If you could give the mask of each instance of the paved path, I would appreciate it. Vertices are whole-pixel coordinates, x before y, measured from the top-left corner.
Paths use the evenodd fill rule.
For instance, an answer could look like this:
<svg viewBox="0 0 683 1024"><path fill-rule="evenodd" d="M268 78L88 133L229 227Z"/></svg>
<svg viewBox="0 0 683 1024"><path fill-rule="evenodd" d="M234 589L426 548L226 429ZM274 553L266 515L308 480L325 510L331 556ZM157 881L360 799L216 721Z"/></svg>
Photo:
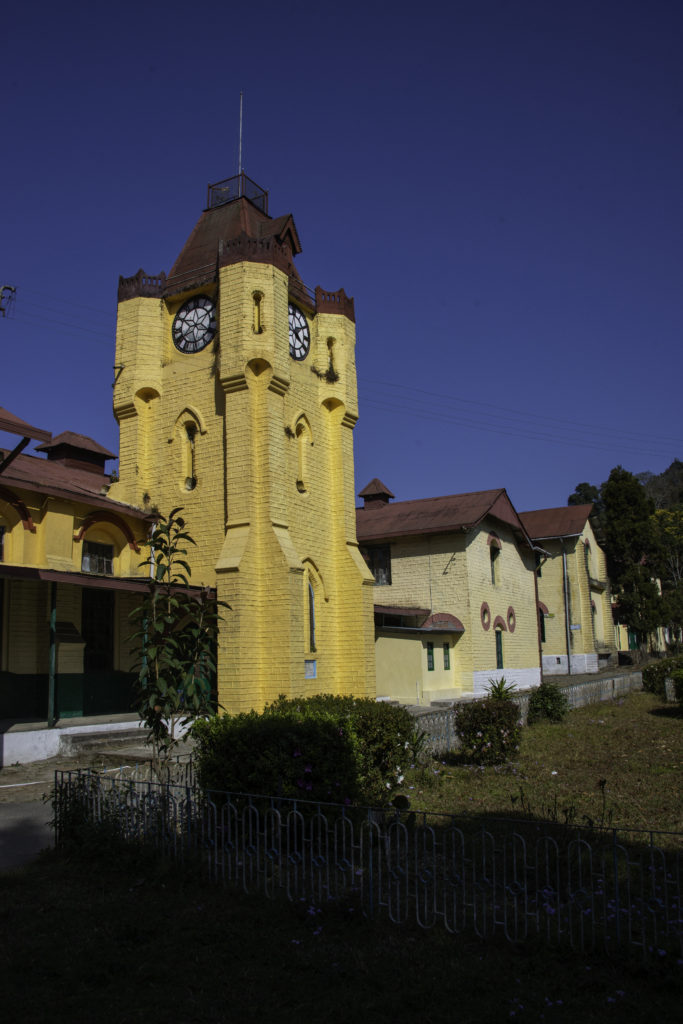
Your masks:
<svg viewBox="0 0 683 1024"><path fill-rule="evenodd" d="M44 803L39 800L5 803L0 806L0 871L16 868L34 860L43 849L54 846L54 833L49 823L52 817L52 808L49 802Z"/></svg>
<svg viewBox="0 0 683 1024"><path fill-rule="evenodd" d="M111 768L113 764L134 764L149 757L149 750L137 748L118 750L108 755L105 762L101 755L85 754L74 757L55 757L43 761L0 767L0 871L14 868L29 863L37 857L41 850L54 845L54 833L49 823L52 818L52 809L49 798L54 782L55 770L74 770L87 767Z"/></svg>

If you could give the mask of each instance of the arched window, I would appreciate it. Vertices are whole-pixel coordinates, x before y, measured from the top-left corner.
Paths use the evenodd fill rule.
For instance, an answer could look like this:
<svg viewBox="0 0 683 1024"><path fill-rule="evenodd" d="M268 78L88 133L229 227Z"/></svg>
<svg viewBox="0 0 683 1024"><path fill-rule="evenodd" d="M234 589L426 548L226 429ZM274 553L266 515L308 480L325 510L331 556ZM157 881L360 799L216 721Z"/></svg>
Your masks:
<svg viewBox="0 0 683 1024"><path fill-rule="evenodd" d="M195 490L199 483L198 457L199 437L206 432L195 409L186 408L176 420L174 438L178 453L178 485L180 490L188 492Z"/></svg>
<svg viewBox="0 0 683 1024"><path fill-rule="evenodd" d="M297 445L297 469L296 486L298 491L303 494L308 492L308 488L309 450L313 443L312 434L309 423L305 416L301 416L297 422L295 428L295 434Z"/></svg>
<svg viewBox="0 0 683 1024"><path fill-rule="evenodd" d="M315 607L315 592L312 584L309 580L308 587L309 628L309 649L312 653L316 651L316 641L315 632L316 628Z"/></svg>
<svg viewBox="0 0 683 1024"><path fill-rule="evenodd" d="M500 670L504 668L503 657L503 634L501 629L496 629L495 632L496 658L496 669Z"/></svg>
<svg viewBox="0 0 683 1024"><path fill-rule="evenodd" d="M491 583L495 586L500 582L500 572L499 561L502 545L499 537L494 531L488 534L487 542L489 547Z"/></svg>
<svg viewBox="0 0 683 1024"><path fill-rule="evenodd" d="M262 311L262 305L263 295L260 291L255 291L252 296L253 300L253 320L252 329L255 334L259 334L263 333Z"/></svg>
<svg viewBox="0 0 683 1024"><path fill-rule="evenodd" d="M490 559L491 581L492 585L496 585L498 581L498 569L497 565L500 554L500 548L491 544L489 549L490 553Z"/></svg>

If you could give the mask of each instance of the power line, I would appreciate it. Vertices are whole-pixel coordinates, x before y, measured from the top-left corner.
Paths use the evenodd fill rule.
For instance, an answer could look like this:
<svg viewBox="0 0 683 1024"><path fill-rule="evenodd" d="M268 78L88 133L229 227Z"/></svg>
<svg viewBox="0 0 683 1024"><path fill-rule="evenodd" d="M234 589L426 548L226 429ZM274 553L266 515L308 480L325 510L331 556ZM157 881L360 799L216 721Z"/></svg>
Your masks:
<svg viewBox="0 0 683 1024"><path fill-rule="evenodd" d="M618 446L617 440L612 444L602 444L593 440L588 440L577 437L563 437L556 435L511 427L504 424L496 426L484 420L469 419L465 417L447 413L404 404L397 406L377 398L364 398L362 408L374 408L380 411L395 413L403 418L414 417L440 422L506 437L522 438L547 444L557 444L571 447L613 452ZM643 448L629 445L629 453L657 457L662 455L662 448ZM672 457L676 457L676 450L671 451Z"/></svg>
<svg viewBox="0 0 683 1024"><path fill-rule="evenodd" d="M601 434L612 434L620 440L633 440L637 443L653 442L659 445L683 445L683 439L667 436L629 431L603 425L591 424L581 421L543 416L539 414L521 411L476 399L467 399L457 395L433 392L398 383L367 378L358 375L359 384L390 388L407 393L407 401L415 400L413 396L424 395L424 402L438 400L449 405L460 404L474 406L486 411L486 417L501 420L508 426L510 416L522 421L527 420L537 421L541 428L554 429L554 425L563 425L581 434L597 431ZM399 396L389 395L391 401Z"/></svg>

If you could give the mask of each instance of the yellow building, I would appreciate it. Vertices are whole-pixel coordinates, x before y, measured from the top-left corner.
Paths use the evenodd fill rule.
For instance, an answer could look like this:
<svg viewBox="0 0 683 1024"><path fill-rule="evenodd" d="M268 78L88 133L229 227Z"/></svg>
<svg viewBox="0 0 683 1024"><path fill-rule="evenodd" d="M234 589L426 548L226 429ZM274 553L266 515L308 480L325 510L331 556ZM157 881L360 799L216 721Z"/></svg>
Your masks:
<svg viewBox="0 0 683 1024"><path fill-rule="evenodd" d="M545 551L538 559L539 622L542 646L544 675L595 672L616 660L616 645L605 556L595 537L589 518L593 505L586 504L520 513L520 518L535 544Z"/></svg>
<svg viewBox="0 0 683 1024"><path fill-rule="evenodd" d="M357 511L357 532L362 551L375 580L374 602L376 645L377 696L412 704L427 704L471 693L484 694L490 680L504 678L522 690L539 684L541 679L536 602L533 546L504 489L392 503L393 494L376 478L360 494L365 506Z"/></svg>
<svg viewBox="0 0 683 1024"><path fill-rule="evenodd" d="M226 711L260 708L279 694L298 695L325 692L375 696L371 579L356 543L352 431L357 419L354 305L344 292L306 289L293 263L301 248L292 215L269 217L266 193L242 174L210 187L207 205L168 275L149 276L142 271L119 282L114 411L120 427L120 478L109 495L148 512L181 506L197 547L190 552L193 584L215 586L219 599L230 604L221 627L218 656L218 697Z"/></svg>
<svg viewBox="0 0 683 1024"><path fill-rule="evenodd" d="M146 536L150 525L144 512L112 500L108 494L110 479L104 464L115 456L84 435L65 432L55 438L0 409L0 430L24 437L14 449L0 452L0 718L55 722L59 718L131 712L132 657L128 641L131 631L129 614L146 584L140 574L140 540ZM38 455L20 454L30 439L39 440Z"/></svg>

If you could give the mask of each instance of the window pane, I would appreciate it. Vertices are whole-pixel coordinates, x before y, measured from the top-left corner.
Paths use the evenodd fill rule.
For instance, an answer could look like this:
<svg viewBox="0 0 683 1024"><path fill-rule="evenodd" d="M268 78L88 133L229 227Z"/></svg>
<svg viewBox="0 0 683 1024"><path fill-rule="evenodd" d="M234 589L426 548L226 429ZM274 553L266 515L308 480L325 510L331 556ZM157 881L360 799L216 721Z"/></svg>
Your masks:
<svg viewBox="0 0 683 1024"><path fill-rule="evenodd" d="M443 644L443 648L444 668L446 670L450 669L450 646L448 642L447 642Z"/></svg>
<svg viewBox="0 0 683 1024"><path fill-rule="evenodd" d="M81 571L94 574L107 575L113 575L113 546L104 544L84 541L82 558Z"/></svg>
<svg viewBox="0 0 683 1024"><path fill-rule="evenodd" d="M433 643L429 642L427 644L427 665L428 671L434 671L434 647Z"/></svg>

